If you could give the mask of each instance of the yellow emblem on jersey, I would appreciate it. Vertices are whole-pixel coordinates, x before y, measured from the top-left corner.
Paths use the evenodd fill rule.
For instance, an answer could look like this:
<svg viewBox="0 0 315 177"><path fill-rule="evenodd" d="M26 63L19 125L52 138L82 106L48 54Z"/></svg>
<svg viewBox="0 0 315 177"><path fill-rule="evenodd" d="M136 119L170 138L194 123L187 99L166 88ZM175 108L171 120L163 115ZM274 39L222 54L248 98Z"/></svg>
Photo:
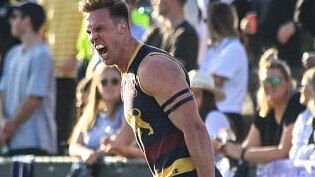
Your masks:
<svg viewBox="0 0 315 177"><path fill-rule="evenodd" d="M141 119L141 112L140 110L135 108L129 111L128 112L126 117L128 122L133 128L139 132L142 132L141 128L142 129L149 130L148 135L153 135L154 133L154 131L152 127L149 123L146 122Z"/></svg>

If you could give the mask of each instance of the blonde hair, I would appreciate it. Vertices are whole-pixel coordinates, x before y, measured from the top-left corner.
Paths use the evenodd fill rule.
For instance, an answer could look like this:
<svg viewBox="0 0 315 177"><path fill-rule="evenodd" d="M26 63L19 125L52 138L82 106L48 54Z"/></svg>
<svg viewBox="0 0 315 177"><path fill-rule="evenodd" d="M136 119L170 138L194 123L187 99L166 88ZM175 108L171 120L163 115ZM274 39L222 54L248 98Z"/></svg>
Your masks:
<svg viewBox="0 0 315 177"><path fill-rule="evenodd" d="M270 65L271 62L275 60L278 60L278 50L275 48L270 48L266 50L261 56L259 61L259 65L258 76L260 77L268 65Z"/></svg>
<svg viewBox="0 0 315 177"><path fill-rule="evenodd" d="M308 69L307 69L303 75L303 79L307 80L306 81L305 86L310 87L313 93L315 93L315 67L313 67Z"/></svg>
<svg viewBox="0 0 315 177"><path fill-rule="evenodd" d="M114 66L109 66L102 64L98 64L92 76L92 80L90 88L90 92L88 98L88 102L81 117L80 117L78 122L75 127L72 133L71 138L69 141L75 137L79 136L80 132L84 132L94 127L95 126L96 118L97 114L105 109L106 109L106 103L102 98L99 92L97 87L101 81L102 75L105 71L110 70L114 70L119 73L121 72ZM116 104L116 105L115 109L111 110L106 110L112 112L107 112L110 118L114 116L121 104L121 99L119 99L119 100Z"/></svg>
<svg viewBox="0 0 315 177"><path fill-rule="evenodd" d="M290 84L287 90L287 94L288 98L291 94L293 89L293 86L291 78L291 73L289 67L285 62L278 60L270 60L269 62L265 63L264 68L260 68L261 72L259 74L260 85L258 90L257 93L257 103L259 111L259 115L262 117L265 117L269 113L272 108L267 99L266 96L263 85L261 84L262 80L262 75L266 72L271 69L275 69L279 70L282 74L285 80L290 82Z"/></svg>

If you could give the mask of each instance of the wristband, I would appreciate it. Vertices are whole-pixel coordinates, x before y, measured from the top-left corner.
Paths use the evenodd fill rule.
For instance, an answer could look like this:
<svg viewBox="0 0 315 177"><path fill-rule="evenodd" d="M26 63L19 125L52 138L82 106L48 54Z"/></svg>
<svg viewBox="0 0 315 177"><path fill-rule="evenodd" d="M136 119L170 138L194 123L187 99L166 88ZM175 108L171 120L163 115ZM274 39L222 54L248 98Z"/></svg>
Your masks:
<svg viewBox="0 0 315 177"><path fill-rule="evenodd" d="M240 159L243 161L245 161L244 157L245 155L245 153L247 150L246 146L245 148L242 148L240 156Z"/></svg>

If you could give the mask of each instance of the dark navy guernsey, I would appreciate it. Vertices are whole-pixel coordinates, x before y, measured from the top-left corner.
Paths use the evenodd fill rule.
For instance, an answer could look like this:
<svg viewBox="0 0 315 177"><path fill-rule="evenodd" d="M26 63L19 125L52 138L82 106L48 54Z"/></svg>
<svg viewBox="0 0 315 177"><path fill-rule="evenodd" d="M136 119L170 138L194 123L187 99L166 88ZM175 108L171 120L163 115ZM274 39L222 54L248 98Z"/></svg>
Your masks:
<svg viewBox="0 0 315 177"><path fill-rule="evenodd" d="M123 87L122 96L125 109L125 116L128 123L132 128L135 134L138 144L145 155L150 168L154 175L154 176L161 177L179 176L186 177L197 177L196 169L192 159L191 158L185 142L183 133L172 124L167 115L153 97L144 91L141 87L137 73L139 66L146 56L153 55L164 55L166 59L175 60L170 55L159 49L147 45L139 44L131 59L126 73L123 73ZM186 71L186 72L187 83L190 82ZM163 85L161 85L161 89L163 89Z"/></svg>

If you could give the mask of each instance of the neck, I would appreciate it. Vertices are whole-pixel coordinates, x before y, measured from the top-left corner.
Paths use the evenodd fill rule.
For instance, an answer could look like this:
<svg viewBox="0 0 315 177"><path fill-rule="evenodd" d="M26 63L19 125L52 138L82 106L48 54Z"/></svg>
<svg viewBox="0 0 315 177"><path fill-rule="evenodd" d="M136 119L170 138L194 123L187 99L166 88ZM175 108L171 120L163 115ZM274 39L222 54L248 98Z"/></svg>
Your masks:
<svg viewBox="0 0 315 177"><path fill-rule="evenodd" d="M284 112L287 106L287 103L289 98L285 98L283 99L273 103L274 110L275 116L277 122L280 123Z"/></svg>
<svg viewBox="0 0 315 177"><path fill-rule="evenodd" d="M106 111L110 113L112 113L116 107L116 103L115 105L116 102L112 103L114 102L107 102L106 105Z"/></svg>
<svg viewBox="0 0 315 177"><path fill-rule="evenodd" d="M41 37L40 36L40 35L33 31L29 31L25 33L21 38L22 44L24 49L26 50L32 47L37 43L42 41Z"/></svg>
<svg viewBox="0 0 315 177"><path fill-rule="evenodd" d="M125 48L127 49L124 49L120 50L125 52L121 54L121 59L119 63L117 63L117 65L121 72L126 72L128 68L128 65L131 59L131 57L136 49L139 43L135 38L131 37L123 41L129 41L123 46L121 47ZM129 47L126 47L127 46Z"/></svg>
<svg viewBox="0 0 315 177"><path fill-rule="evenodd" d="M218 43L222 41L224 38L225 37L221 35L216 32L215 33L214 35L216 36L213 38L213 42L215 43Z"/></svg>

